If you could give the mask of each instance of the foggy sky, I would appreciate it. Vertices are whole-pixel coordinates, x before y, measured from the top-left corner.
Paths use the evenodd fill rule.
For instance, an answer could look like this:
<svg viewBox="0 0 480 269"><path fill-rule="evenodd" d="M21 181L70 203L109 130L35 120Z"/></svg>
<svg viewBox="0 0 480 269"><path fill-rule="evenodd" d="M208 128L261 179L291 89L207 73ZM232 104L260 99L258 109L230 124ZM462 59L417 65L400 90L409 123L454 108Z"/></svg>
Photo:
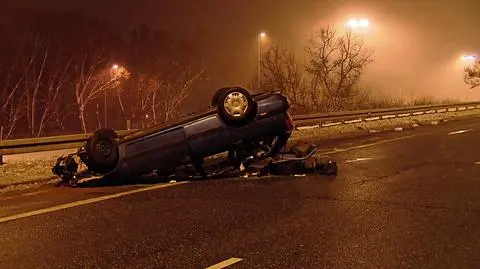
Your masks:
<svg viewBox="0 0 480 269"><path fill-rule="evenodd" d="M364 1L320 0L260 0L256 1L240 0L97 0L72 1L57 0L14 0L13 4L33 7L46 10L84 10L93 16L105 18L113 23L119 31L128 31L132 27L142 22L159 29L166 30L195 42L213 63L209 68L214 79L212 87L218 87L228 85L246 85L255 74L256 58L256 36L261 30L268 34L268 44L281 44L301 53L306 41L316 27L324 23L341 24L352 16L361 16L369 18L372 24L372 31L365 36L366 42L375 49L375 62L369 67L364 79L364 87L380 92L399 94L406 97L428 94L441 98L454 97L464 99L467 87L463 84L461 66L457 59L464 53L480 53L480 35L478 29L480 25L480 0L377 0ZM480 98L480 94L474 92L470 97Z"/></svg>

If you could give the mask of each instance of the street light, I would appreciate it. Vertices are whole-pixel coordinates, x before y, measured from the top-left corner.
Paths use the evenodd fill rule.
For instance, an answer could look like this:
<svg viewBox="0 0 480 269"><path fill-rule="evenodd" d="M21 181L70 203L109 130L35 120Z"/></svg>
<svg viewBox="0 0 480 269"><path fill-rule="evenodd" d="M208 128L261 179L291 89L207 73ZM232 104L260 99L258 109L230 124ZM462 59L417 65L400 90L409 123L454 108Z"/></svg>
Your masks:
<svg viewBox="0 0 480 269"><path fill-rule="evenodd" d="M461 55L461 60L467 62L471 62L476 60L477 56L475 55L463 55L462 57Z"/></svg>
<svg viewBox="0 0 480 269"><path fill-rule="evenodd" d="M345 25L347 28L354 29L364 29L369 28L370 24L369 20L367 19L361 18L363 19L357 19L351 18L353 19L348 20Z"/></svg>
<svg viewBox="0 0 480 269"><path fill-rule="evenodd" d="M266 33L265 32L261 32L258 36L258 47L257 66L257 89L260 89L261 71L261 50L262 40L266 37Z"/></svg>
<svg viewBox="0 0 480 269"><path fill-rule="evenodd" d="M473 67L477 64L477 55L471 54L473 55L462 55L460 58L462 64L464 68L465 69Z"/></svg>

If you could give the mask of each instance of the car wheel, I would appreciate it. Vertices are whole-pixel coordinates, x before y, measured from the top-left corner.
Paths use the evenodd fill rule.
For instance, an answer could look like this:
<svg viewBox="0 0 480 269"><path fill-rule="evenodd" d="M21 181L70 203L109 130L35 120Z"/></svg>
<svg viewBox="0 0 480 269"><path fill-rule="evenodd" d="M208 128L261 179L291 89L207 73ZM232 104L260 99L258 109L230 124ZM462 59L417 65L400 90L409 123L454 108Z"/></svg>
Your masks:
<svg viewBox="0 0 480 269"><path fill-rule="evenodd" d="M118 146L116 142L117 134L113 130L109 129L100 129L95 132L87 141L85 148L86 152L86 159L89 170L99 173L107 173L114 169L118 162L119 157Z"/></svg>
<svg viewBox="0 0 480 269"><path fill-rule="evenodd" d="M227 124L232 125L238 126L242 126L248 123L253 120L256 116L257 112L257 105L255 101L248 91L242 88L236 87L223 90L217 97L217 107L219 115Z"/></svg>
<svg viewBox="0 0 480 269"><path fill-rule="evenodd" d="M212 96L211 105L212 107L216 107L218 103L218 99L221 94L227 90L231 88L220 88L222 89L217 90L213 97Z"/></svg>

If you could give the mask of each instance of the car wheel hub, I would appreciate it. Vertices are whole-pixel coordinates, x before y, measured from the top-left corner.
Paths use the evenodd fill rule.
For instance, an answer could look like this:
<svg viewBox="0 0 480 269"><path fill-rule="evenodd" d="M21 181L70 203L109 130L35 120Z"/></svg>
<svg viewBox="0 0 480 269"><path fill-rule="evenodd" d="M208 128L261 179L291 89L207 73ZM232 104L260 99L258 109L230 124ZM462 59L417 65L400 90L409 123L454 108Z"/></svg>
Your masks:
<svg viewBox="0 0 480 269"><path fill-rule="evenodd" d="M229 94L228 94L226 98L224 100L224 106L226 111L230 116L235 117L239 117L243 116L246 112L248 108L248 101L245 95L241 93L237 92L233 92Z"/></svg>
<svg viewBox="0 0 480 269"><path fill-rule="evenodd" d="M104 155L105 156L109 156L111 154L112 150L112 148L110 144L104 141L100 141L102 142L97 143L96 147L96 151Z"/></svg>

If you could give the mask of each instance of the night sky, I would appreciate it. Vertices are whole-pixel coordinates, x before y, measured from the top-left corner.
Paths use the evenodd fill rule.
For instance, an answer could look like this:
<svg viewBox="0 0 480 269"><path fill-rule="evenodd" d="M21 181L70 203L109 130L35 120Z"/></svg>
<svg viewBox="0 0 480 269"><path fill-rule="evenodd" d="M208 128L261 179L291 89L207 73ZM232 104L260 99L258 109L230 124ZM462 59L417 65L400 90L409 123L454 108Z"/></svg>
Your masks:
<svg viewBox="0 0 480 269"><path fill-rule="evenodd" d="M190 39L201 49L210 61L209 71L212 77L212 88L228 85L246 85L255 74L256 48L256 36L261 31L265 31L268 36L267 44L280 44L298 52L300 56L306 41L316 27L324 23L341 25L351 16L364 16L372 22L372 31L365 36L365 41L375 49L375 63L370 66L364 78L364 86L376 91L400 94L404 96L426 94L430 94L442 98L464 96L466 88L463 84L459 56L465 53L480 53L480 35L478 29L480 25L480 0L380 0L376 1L306 0L260 0L256 1L212 0L95 0L74 1L56 0L14 0L12 4L47 10L83 10L92 16L106 19L116 26L118 31L127 33L131 28L140 23L171 32L178 36ZM480 93L470 95L480 98Z"/></svg>

